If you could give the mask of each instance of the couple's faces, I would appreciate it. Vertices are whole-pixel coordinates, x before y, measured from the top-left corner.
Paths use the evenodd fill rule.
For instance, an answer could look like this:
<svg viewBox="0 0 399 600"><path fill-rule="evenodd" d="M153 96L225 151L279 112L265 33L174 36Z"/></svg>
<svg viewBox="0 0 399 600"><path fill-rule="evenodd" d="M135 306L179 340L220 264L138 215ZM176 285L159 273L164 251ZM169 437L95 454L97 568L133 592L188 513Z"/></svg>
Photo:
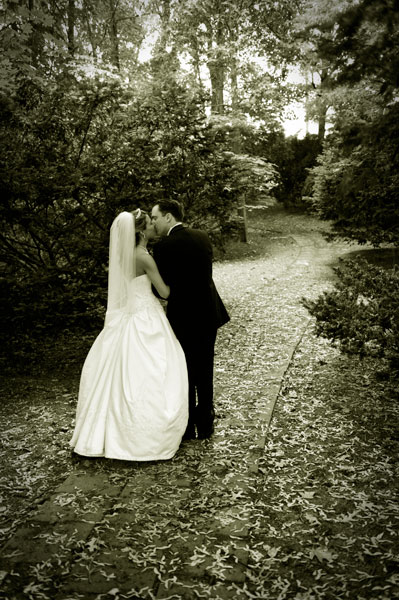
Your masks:
<svg viewBox="0 0 399 600"><path fill-rule="evenodd" d="M151 217L152 223L155 229L155 234L161 236L166 235L170 228L171 224L167 217L167 215L163 215L159 208L157 204L152 210Z"/></svg>
<svg viewBox="0 0 399 600"><path fill-rule="evenodd" d="M150 216L148 214L146 217L146 227L144 231L145 234L147 239L153 239L157 235L155 231L155 229Z"/></svg>

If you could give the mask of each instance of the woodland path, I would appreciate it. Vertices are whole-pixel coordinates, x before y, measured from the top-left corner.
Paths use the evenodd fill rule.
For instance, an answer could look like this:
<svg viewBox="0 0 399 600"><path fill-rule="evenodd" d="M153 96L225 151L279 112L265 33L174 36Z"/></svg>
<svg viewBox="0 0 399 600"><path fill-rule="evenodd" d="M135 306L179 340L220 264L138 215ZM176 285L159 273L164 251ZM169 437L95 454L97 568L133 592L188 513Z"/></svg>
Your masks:
<svg viewBox="0 0 399 600"><path fill-rule="evenodd" d="M253 509L258 493L259 462L263 455L274 407L292 357L309 324L309 315L301 304L301 297L314 297L329 286L333 275L331 267L339 257L351 250L348 245L327 243L321 233L322 226L310 217L257 207L253 209L250 221L250 234L264 239L264 253L258 258L215 263L214 279L231 315L231 323L221 329L217 341L215 372L217 421L215 433L210 440L184 442L172 462L142 463L77 459L69 476L37 507L1 550L3 597L61 600L106 598L167 599L211 598L215 600L257 597L248 592L247 574L249 531L257 525Z"/></svg>

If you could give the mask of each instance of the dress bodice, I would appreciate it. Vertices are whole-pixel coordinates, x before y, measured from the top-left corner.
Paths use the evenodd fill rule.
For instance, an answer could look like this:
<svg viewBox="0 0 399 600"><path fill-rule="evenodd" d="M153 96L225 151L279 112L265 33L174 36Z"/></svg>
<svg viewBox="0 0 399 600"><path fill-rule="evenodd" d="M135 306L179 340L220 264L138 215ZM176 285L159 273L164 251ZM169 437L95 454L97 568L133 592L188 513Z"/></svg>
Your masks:
<svg viewBox="0 0 399 600"><path fill-rule="evenodd" d="M152 292L151 282L146 273L131 280L129 284L128 295L128 301L126 309L126 312L131 313L135 313L147 308L155 307L159 308L160 306L159 302Z"/></svg>
<svg viewBox="0 0 399 600"><path fill-rule="evenodd" d="M105 326L116 327L119 323L121 318L130 317L145 312L145 318L148 318L148 312L153 313L163 312L162 306L152 291L151 282L147 275L144 274L133 279L128 283L127 294L128 297L126 305L121 309L107 310L105 321Z"/></svg>
<svg viewBox="0 0 399 600"><path fill-rule="evenodd" d="M138 276L137 276L131 280L129 284L130 290L142 290L144 294L146 290L152 291L151 290L151 283L149 278L146 273L142 275Z"/></svg>

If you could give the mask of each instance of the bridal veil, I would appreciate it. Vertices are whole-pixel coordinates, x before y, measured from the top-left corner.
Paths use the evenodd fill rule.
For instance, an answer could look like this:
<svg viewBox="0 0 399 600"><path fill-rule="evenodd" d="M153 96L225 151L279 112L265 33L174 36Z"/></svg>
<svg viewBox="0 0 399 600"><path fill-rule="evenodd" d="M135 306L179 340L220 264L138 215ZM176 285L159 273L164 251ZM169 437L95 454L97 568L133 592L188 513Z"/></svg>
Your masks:
<svg viewBox="0 0 399 600"><path fill-rule="evenodd" d="M112 223L110 234L109 255L108 290L107 310L106 321L108 317L116 311L122 310L126 307L128 300L128 290L129 284L135 276L135 216L131 213L126 211L119 214Z"/></svg>

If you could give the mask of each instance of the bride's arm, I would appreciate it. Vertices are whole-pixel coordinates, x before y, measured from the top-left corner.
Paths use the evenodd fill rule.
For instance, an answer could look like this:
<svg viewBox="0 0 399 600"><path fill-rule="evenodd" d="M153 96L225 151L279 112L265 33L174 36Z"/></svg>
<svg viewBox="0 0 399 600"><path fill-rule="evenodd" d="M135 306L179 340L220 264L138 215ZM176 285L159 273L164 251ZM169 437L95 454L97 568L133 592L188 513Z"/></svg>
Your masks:
<svg viewBox="0 0 399 600"><path fill-rule="evenodd" d="M165 299L169 298L170 292L170 286L166 285L161 276L155 261L151 255L147 254L141 257L142 263L143 268L155 288L160 296Z"/></svg>

